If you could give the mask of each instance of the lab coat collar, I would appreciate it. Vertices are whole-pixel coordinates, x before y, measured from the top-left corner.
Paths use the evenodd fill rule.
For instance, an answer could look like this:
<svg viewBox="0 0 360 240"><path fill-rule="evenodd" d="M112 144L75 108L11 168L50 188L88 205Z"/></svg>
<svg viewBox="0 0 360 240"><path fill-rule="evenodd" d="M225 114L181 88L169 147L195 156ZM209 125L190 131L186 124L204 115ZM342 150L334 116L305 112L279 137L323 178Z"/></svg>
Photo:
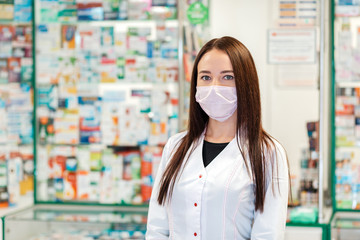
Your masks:
<svg viewBox="0 0 360 240"><path fill-rule="evenodd" d="M205 129L199 138L197 142L197 145L194 150L192 154L194 160L197 161L197 167L201 172L205 172L208 173L215 170L218 171L223 168L227 166L228 161L233 161L233 159L238 158L243 162L243 159L239 148L237 142L237 138L235 137L231 140L227 146L217 155L207 167L204 167L203 161L202 150L205 137L206 127ZM238 157L241 156L240 158Z"/></svg>

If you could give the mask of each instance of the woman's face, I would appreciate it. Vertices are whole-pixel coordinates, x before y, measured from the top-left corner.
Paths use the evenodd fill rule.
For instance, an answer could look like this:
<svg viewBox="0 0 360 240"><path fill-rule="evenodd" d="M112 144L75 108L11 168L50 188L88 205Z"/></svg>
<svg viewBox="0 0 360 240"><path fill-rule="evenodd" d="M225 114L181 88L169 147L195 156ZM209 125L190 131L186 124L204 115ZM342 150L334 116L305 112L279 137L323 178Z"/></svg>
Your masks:
<svg viewBox="0 0 360 240"><path fill-rule="evenodd" d="M198 64L198 69L197 86L208 86L215 85L224 86L235 87L235 79L232 65L228 56L225 52L217 49L212 49L203 56L200 60Z"/></svg>

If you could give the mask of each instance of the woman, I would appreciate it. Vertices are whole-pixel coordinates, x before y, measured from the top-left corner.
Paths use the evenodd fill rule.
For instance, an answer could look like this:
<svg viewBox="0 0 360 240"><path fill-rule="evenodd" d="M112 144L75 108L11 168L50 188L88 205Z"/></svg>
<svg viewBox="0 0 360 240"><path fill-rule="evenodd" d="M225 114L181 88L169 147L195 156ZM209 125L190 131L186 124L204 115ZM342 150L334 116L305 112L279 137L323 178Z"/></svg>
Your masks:
<svg viewBox="0 0 360 240"><path fill-rule="evenodd" d="M258 78L255 66L250 53L244 45L232 37L223 37L218 39L214 39L205 44L195 59L191 82L189 126L187 131L173 136L169 139L165 147L150 201L146 240L175 239L184 240L193 239L211 240L230 239L283 239L287 212L288 188L288 166L285 152L279 143L263 130L261 122L261 108Z"/></svg>

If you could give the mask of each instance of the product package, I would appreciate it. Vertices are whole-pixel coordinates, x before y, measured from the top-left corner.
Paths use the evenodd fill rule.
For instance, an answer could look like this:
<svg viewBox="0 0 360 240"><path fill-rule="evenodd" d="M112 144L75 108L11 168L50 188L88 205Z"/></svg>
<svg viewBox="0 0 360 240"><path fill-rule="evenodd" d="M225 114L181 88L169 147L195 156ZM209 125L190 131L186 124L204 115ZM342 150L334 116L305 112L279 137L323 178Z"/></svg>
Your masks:
<svg viewBox="0 0 360 240"><path fill-rule="evenodd" d="M1 25L0 28L0 57L3 58L8 58L12 56L12 42L14 35L14 27L9 25Z"/></svg>
<svg viewBox="0 0 360 240"><path fill-rule="evenodd" d="M77 21L77 6L75 1L73 0L68 0L64 1L59 1L59 7L58 16L58 20L61 22L66 22L68 23Z"/></svg>
<svg viewBox="0 0 360 240"><path fill-rule="evenodd" d="M14 18L14 1L10 0L4 0L6 1L2 1L0 5L0 19L3 20L13 20Z"/></svg>
<svg viewBox="0 0 360 240"><path fill-rule="evenodd" d="M40 2L40 21L45 23L54 22L58 22L59 3L59 1L57 0L43 0L41 1Z"/></svg>
<svg viewBox="0 0 360 240"><path fill-rule="evenodd" d="M82 0L76 0L77 6L77 12L78 20L82 21L82 20L86 21L90 21L103 20L104 18L104 14L103 3L102 1Z"/></svg>
<svg viewBox="0 0 360 240"><path fill-rule="evenodd" d="M101 119L101 97L79 97L80 120L80 143L100 143L101 141L100 121Z"/></svg>
<svg viewBox="0 0 360 240"><path fill-rule="evenodd" d="M120 145L120 139L119 120L121 117L121 105L125 100L125 91L105 91L102 100L102 105L101 128L101 132L103 140L103 144L113 146Z"/></svg>
<svg viewBox="0 0 360 240"><path fill-rule="evenodd" d="M21 58L20 58L10 57L12 58L8 58L8 63L9 83L20 83L21 79Z"/></svg>
<svg viewBox="0 0 360 240"><path fill-rule="evenodd" d="M9 77L8 62L6 58L1 58L0 61L0 84L4 84L8 83Z"/></svg>

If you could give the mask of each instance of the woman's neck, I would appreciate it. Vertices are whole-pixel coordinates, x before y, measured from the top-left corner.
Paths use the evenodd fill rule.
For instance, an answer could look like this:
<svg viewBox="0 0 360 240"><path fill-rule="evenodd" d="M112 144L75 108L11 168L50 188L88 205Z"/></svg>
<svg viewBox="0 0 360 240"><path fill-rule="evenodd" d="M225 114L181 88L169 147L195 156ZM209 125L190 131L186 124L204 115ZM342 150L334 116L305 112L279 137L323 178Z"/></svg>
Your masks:
<svg viewBox="0 0 360 240"><path fill-rule="evenodd" d="M222 143L229 142L235 137L236 131L236 120L237 116L236 111L230 118L223 122L220 122L210 118L208 123L205 135L205 140L209 142L218 143Z"/></svg>

